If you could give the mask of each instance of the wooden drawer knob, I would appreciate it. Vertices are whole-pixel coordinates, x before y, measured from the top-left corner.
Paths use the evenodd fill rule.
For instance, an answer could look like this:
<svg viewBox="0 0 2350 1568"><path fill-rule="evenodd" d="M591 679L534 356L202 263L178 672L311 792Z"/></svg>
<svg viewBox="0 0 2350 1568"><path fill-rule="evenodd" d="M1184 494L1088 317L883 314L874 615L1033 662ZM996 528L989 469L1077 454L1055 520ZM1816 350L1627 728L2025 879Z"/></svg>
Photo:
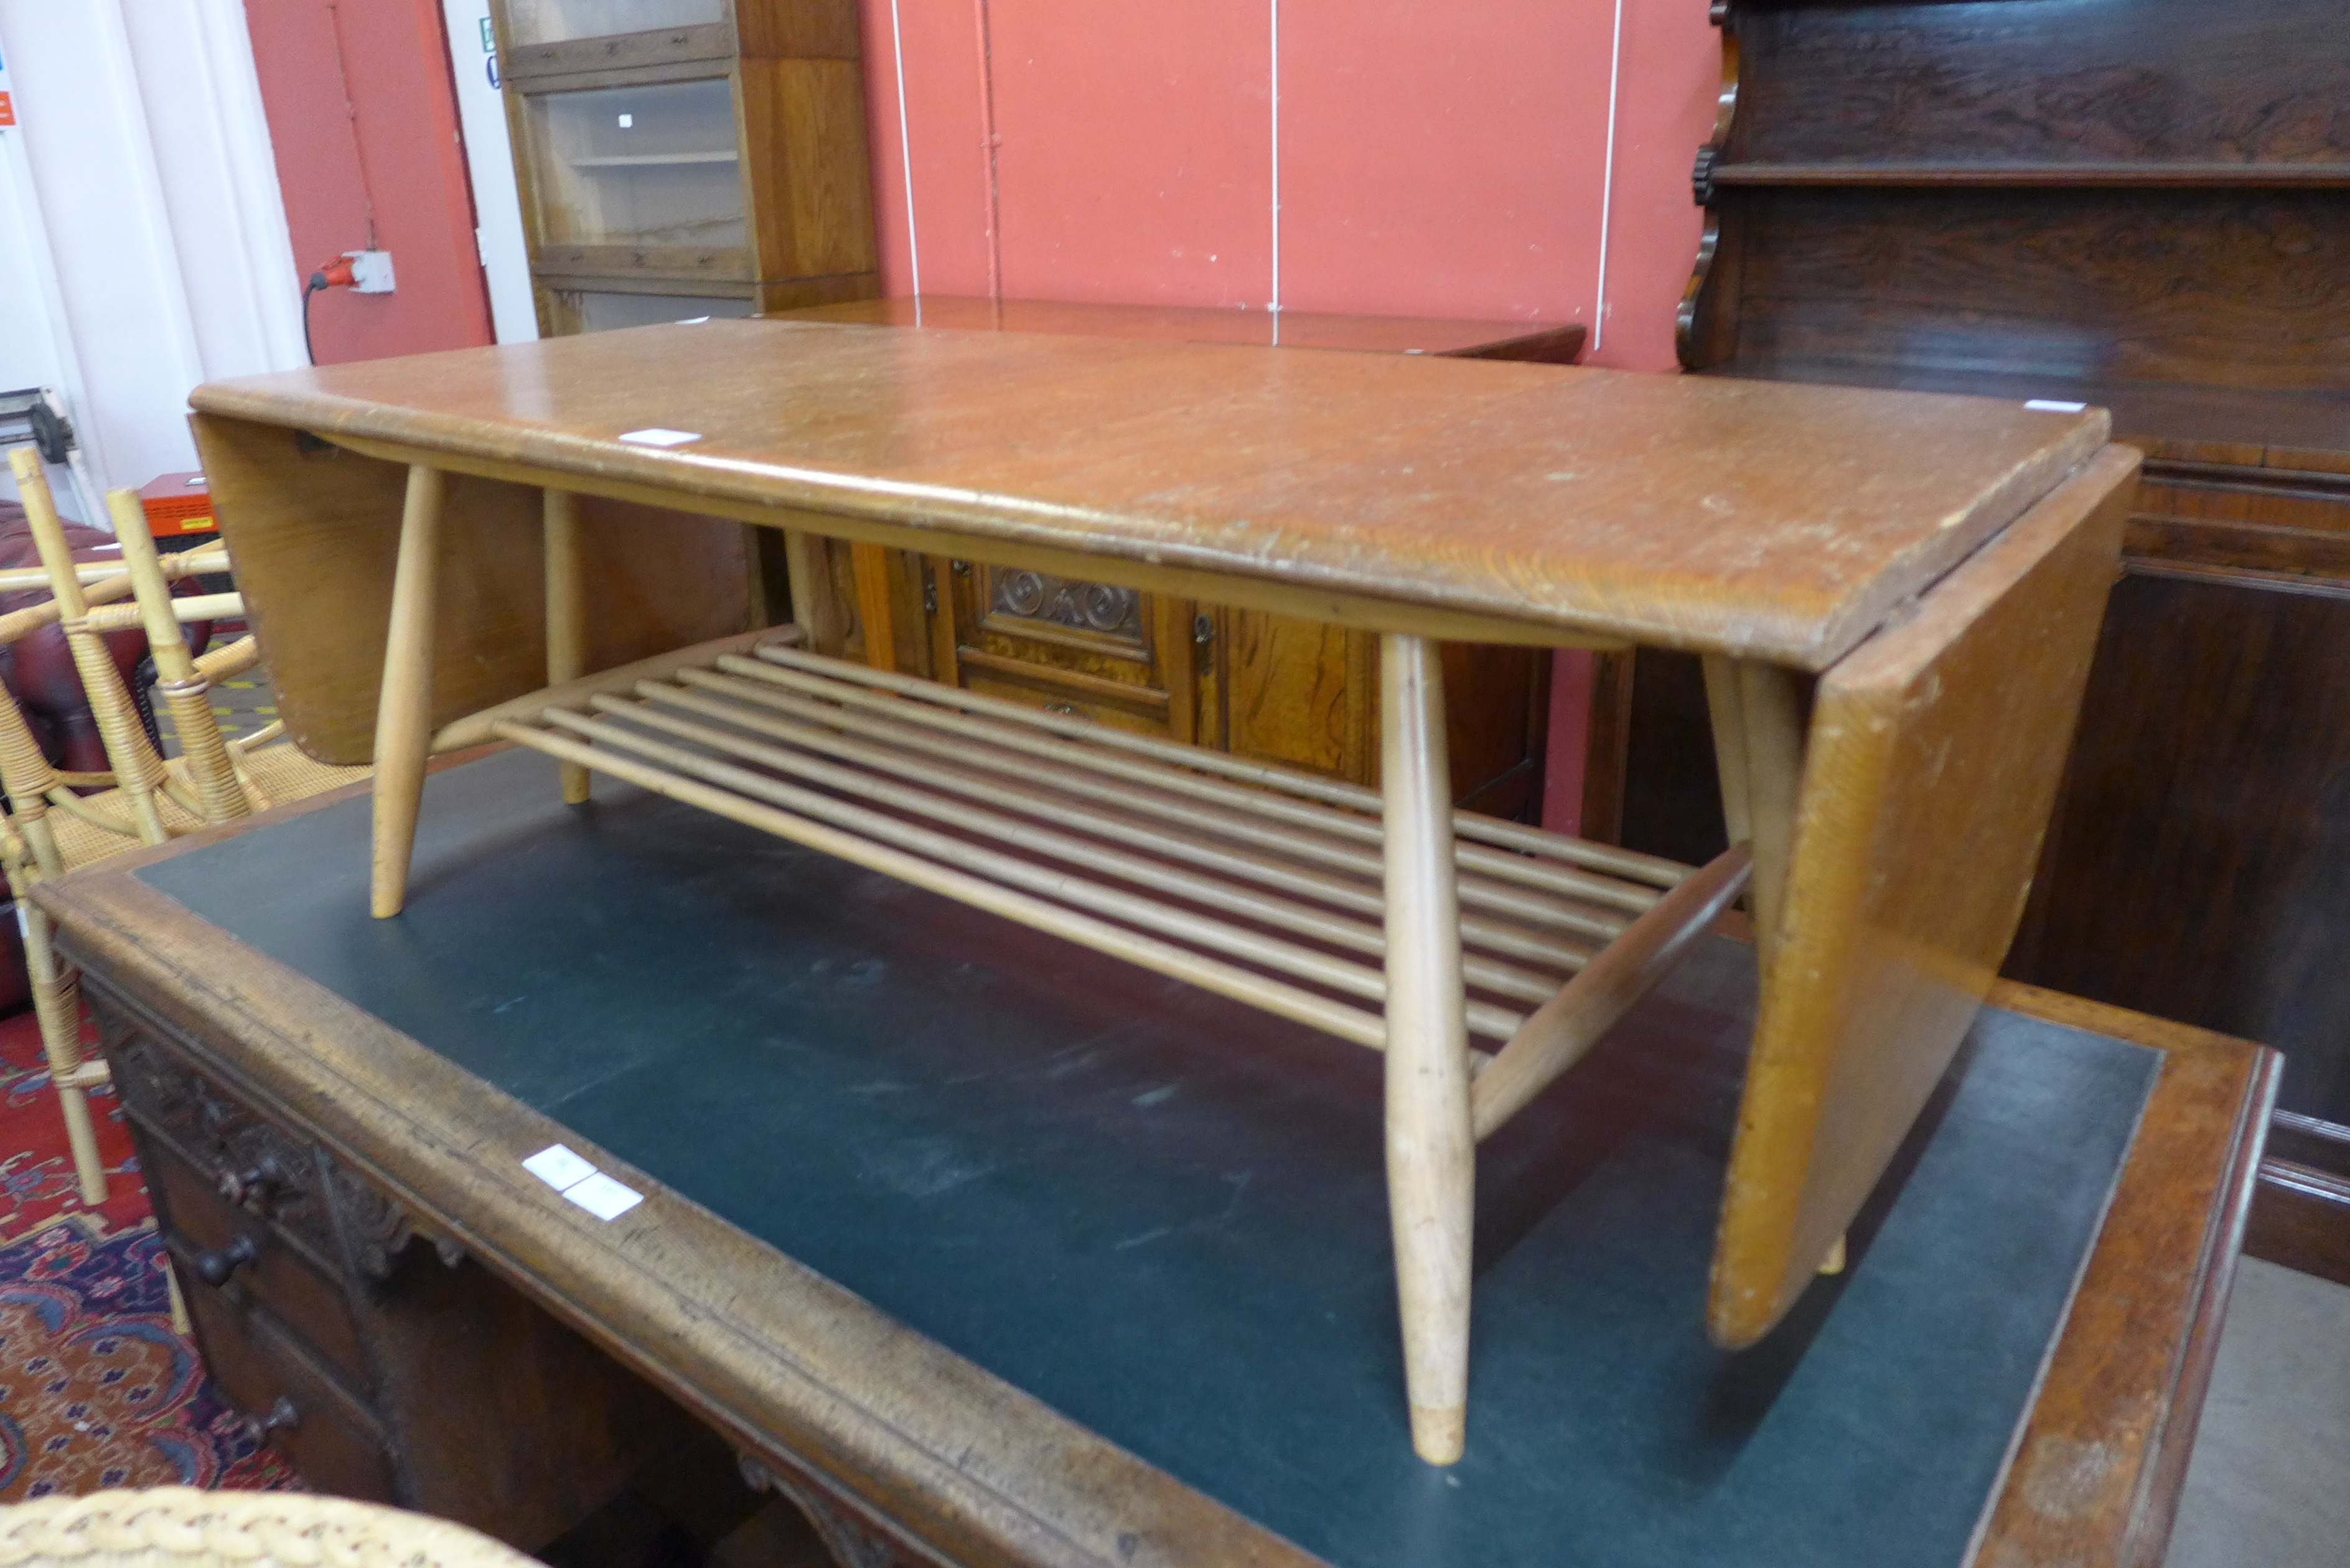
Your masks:
<svg viewBox="0 0 2350 1568"><path fill-rule="evenodd" d="M207 1285L216 1288L224 1286L238 1268L257 1262L260 1255L260 1247L254 1237L240 1236L226 1247L206 1251L196 1254L192 1265L199 1278Z"/></svg>
<svg viewBox="0 0 2350 1568"><path fill-rule="evenodd" d="M288 1397L279 1396L265 1416L245 1416L243 1424L244 1435L256 1445L265 1444L276 1432L298 1428L301 1418L299 1409Z"/></svg>
<svg viewBox="0 0 2350 1568"><path fill-rule="evenodd" d="M241 1171L225 1171L218 1178L218 1191L230 1201L255 1212L264 1212L287 1181L287 1173L275 1156L265 1156Z"/></svg>

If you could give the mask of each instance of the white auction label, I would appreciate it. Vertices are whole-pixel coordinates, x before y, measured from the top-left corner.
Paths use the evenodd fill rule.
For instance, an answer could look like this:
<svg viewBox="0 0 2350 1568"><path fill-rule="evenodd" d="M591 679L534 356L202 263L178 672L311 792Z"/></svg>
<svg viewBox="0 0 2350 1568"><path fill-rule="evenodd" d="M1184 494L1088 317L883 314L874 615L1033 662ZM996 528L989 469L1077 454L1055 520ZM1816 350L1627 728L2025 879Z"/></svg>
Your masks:
<svg viewBox="0 0 2350 1568"><path fill-rule="evenodd" d="M563 1197L605 1220L610 1220L641 1202L642 1195L607 1175L596 1173L565 1190Z"/></svg>
<svg viewBox="0 0 2350 1568"><path fill-rule="evenodd" d="M561 1144L555 1144L525 1159L522 1163L525 1169L561 1192L597 1173L590 1162Z"/></svg>

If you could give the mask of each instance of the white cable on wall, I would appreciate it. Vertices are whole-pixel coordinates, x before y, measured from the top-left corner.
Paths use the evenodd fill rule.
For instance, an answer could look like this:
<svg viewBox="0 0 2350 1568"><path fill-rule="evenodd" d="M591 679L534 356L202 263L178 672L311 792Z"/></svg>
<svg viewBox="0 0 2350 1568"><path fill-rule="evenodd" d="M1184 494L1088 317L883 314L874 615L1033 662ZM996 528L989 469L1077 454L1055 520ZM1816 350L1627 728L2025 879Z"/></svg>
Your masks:
<svg viewBox="0 0 2350 1568"><path fill-rule="evenodd" d="M911 292L917 300L915 326L921 326L921 291L905 75L904 56L898 0L889 0L901 155L901 174L904 188Z"/></svg>
<svg viewBox="0 0 2350 1568"><path fill-rule="evenodd" d="M1281 281L1281 213L1280 0L1269 0L1270 23L1269 64L1271 198L1270 226L1270 293L1267 309L1273 317L1273 344L1280 345Z"/></svg>
<svg viewBox="0 0 2350 1568"><path fill-rule="evenodd" d="M1591 352L1596 355L1603 346L1607 315L1607 282L1617 114L1624 0L1615 0L1607 132L1605 147L1596 294L1591 336Z"/></svg>

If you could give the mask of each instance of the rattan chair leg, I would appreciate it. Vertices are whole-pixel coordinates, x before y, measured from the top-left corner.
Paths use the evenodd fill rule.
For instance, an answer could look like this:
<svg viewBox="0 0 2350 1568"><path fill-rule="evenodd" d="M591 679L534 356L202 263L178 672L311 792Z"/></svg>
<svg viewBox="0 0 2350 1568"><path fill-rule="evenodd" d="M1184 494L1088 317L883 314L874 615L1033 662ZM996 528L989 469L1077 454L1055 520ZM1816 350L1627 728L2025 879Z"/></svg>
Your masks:
<svg viewBox="0 0 2350 1568"><path fill-rule="evenodd" d="M124 488L109 493L109 503L126 566L135 587L140 614L156 666L159 685L184 759L192 791L172 793L192 814L209 824L218 825L248 815L252 808L237 779L209 700L210 682L198 673L181 626L180 615L136 493Z"/></svg>
<svg viewBox="0 0 2350 1568"><path fill-rule="evenodd" d="M106 1173L89 1112L86 1091L76 1081L83 1071L77 978L70 968L58 961L52 944L50 921L44 913L19 898L25 950L36 1017L49 1069L66 1126L68 1147L84 1203L103 1203L107 1195Z"/></svg>
<svg viewBox="0 0 2350 1568"><path fill-rule="evenodd" d="M71 655L137 836L145 843L159 846L168 837L153 795L166 776L162 761L151 743L100 636L87 626L88 599L37 462L26 462L24 448L11 457L30 532L48 574Z"/></svg>

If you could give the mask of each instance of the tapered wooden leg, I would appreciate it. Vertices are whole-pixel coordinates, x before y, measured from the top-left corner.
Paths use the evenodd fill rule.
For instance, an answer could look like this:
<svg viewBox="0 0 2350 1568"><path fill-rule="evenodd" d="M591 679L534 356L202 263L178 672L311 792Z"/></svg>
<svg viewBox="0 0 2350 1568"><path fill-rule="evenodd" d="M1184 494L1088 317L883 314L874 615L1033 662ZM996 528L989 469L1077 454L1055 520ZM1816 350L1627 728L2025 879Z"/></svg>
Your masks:
<svg viewBox="0 0 2350 1568"><path fill-rule="evenodd" d="M872 668L890 671L896 670L895 617L889 590L888 549L878 545L857 544L851 546L852 569L856 580L858 612L865 642L866 663Z"/></svg>
<svg viewBox="0 0 2350 1568"><path fill-rule="evenodd" d="M829 656L838 656L845 634L833 609L828 556L822 538L801 530L785 531L785 548L793 619L806 633L812 650Z"/></svg>
<svg viewBox="0 0 2350 1568"><path fill-rule="evenodd" d="M403 906L432 730L434 612L439 528L445 481L440 471L420 464L410 470L392 599L375 742L371 910L376 919L397 915Z"/></svg>
<svg viewBox="0 0 2350 1568"><path fill-rule="evenodd" d="M1766 970L1775 941L1792 853L1804 743L1802 677L1778 667L1708 655L1703 667L1729 842L1752 845L1753 868L1748 900L1753 918L1758 954Z"/></svg>
<svg viewBox="0 0 2350 1568"><path fill-rule="evenodd" d="M1464 1442L1469 1340L1474 1155L1443 696L1436 646L1420 638L1388 634L1382 639L1382 725L1387 953L1386 1148L1408 1391L1414 1450L1429 1463L1449 1464L1460 1459Z"/></svg>
<svg viewBox="0 0 2350 1568"><path fill-rule="evenodd" d="M1744 762L1753 865L1750 906L1753 912L1758 951L1767 965L1775 956L1794 846L1804 749L1804 681L1795 672L1767 664L1742 661L1738 668L1741 706L1745 732Z"/></svg>
<svg viewBox="0 0 2350 1568"><path fill-rule="evenodd" d="M546 685L553 687L587 675L585 583L580 557L576 497L568 492L550 488L543 493L546 611ZM568 804L581 804L590 797L589 770L577 763L559 763L563 799Z"/></svg>
<svg viewBox="0 0 2350 1568"><path fill-rule="evenodd" d="M1729 845L1751 841L1743 710L1736 661L1725 655L1707 655L1701 659Z"/></svg>
<svg viewBox="0 0 2350 1568"><path fill-rule="evenodd" d="M108 1185L81 1080L85 1075L80 1043L80 1012L73 971L56 959L48 918L21 897L18 901L28 977L46 1056L66 1127L68 1147L85 1204L104 1202Z"/></svg>

